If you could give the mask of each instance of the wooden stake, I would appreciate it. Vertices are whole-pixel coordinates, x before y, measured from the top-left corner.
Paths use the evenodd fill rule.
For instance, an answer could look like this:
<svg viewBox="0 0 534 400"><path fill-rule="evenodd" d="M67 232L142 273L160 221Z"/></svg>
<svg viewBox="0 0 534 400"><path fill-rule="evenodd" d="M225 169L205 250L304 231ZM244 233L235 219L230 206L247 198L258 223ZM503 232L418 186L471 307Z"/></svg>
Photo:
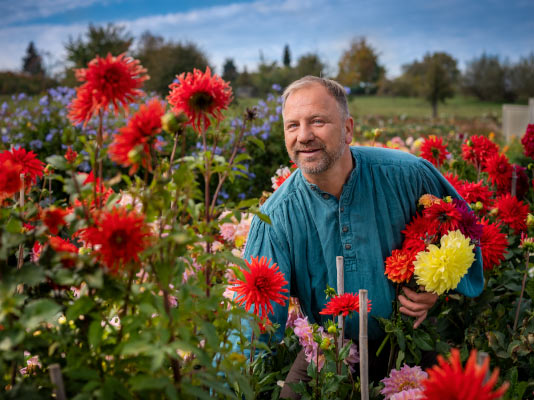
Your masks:
<svg viewBox="0 0 534 400"><path fill-rule="evenodd" d="M49 366L49 373L52 384L55 386L54 391L57 400L66 400L65 390L61 370L59 364L56 363Z"/></svg>
<svg viewBox="0 0 534 400"><path fill-rule="evenodd" d="M361 396L361 400L369 400L368 373L368 335L367 337L368 327L367 296L368 292L364 289L359 289L359 343L360 367L360 374Z"/></svg>
<svg viewBox="0 0 534 400"><path fill-rule="evenodd" d="M336 259L337 281L337 294L340 295L344 294L344 260L343 256L337 256ZM339 339L339 346L340 350L343 346L344 336L344 331L343 316L339 314L338 319L338 328L340 332Z"/></svg>

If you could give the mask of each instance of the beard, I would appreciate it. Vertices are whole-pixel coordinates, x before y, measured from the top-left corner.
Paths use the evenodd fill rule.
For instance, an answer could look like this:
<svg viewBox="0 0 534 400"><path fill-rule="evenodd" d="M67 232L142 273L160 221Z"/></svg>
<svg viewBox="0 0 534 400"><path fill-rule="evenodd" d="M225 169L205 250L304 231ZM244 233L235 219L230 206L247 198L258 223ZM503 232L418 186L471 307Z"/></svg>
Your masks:
<svg viewBox="0 0 534 400"><path fill-rule="evenodd" d="M336 148L328 151L325 144L318 139L304 145L297 145L290 151L287 149L291 159L299 168L303 173L310 174L321 174L329 169L343 156L346 146L343 135L341 135L341 140ZM310 149L319 149L318 153L312 157L300 160L299 155L301 151L309 150Z"/></svg>

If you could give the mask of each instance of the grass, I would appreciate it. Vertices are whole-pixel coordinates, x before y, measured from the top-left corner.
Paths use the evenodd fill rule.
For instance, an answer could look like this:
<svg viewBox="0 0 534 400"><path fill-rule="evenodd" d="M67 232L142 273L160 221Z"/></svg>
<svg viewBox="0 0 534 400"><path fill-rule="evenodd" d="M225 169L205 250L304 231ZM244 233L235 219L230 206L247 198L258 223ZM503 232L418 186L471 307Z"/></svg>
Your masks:
<svg viewBox="0 0 534 400"><path fill-rule="evenodd" d="M355 96L350 99L349 106L350 111L353 116L362 116L377 115L390 117L403 115L412 118L430 118L432 112L430 104L421 98L394 97L376 96ZM440 118L456 117L457 118L477 118L491 116L500 120L502 111L502 103L484 102L471 98L458 96L438 105L438 113Z"/></svg>

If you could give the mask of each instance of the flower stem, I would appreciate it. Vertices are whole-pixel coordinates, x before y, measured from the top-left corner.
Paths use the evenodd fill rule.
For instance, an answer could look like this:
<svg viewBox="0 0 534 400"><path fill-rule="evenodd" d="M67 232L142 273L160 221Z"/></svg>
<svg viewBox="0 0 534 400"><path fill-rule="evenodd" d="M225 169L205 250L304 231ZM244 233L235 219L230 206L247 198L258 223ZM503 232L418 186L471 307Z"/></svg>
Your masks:
<svg viewBox="0 0 534 400"><path fill-rule="evenodd" d="M518 323L520 308L522 300L524 293L528 271L530 252L526 250L525 261L525 271L522 282L522 289L521 287L520 297L518 301L515 317L513 329L514 333L515 331Z"/></svg>
<svg viewBox="0 0 534 400"><path fill-rule="evenodd" d="M120 343L121 340L123 335L123 328L124 324L122 321L123 317L126 315L128 304L129 306L129 297L131 290L132 285L134 276L135 274L133 266L130 266L130 270L127 287L125 298L124 300L124 304L119 316L119 321L120 319L121 323L120 329L118 335L117 343Z"/></svg>
<svg viewBox="0 0 534 400"><path fill-rule="evenodd" d="M249 373L252 377L253 371L253 365L255 349L255 333L253 329L251 339L251 347L249 359Z"/></svg>

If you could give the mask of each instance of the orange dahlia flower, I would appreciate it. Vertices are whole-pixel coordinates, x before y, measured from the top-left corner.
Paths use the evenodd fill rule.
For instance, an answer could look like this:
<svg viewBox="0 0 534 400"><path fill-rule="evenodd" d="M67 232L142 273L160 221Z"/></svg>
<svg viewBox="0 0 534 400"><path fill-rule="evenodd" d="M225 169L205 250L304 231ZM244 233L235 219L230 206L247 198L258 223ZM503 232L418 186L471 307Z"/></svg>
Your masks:
<svg viewBox="0 0 534 400"><path fill-rule="evenodd" d="M283 274L276 263L270 266L271 260L264 257L251 257L250 263L245 260L249 270L240 269L244 276L244 280L232 280L229 285L236 285L231 288L236 294L235 300L237 304L242 305L244 304L247 311L254 305L254 314L262 318L266 318L269 313L273 313L272 301L283 306L288 297L281 293L287 293L288 289L282 288L288 283L285 279Z"/></svg>
<svg viewBox="0 0 534 400"><path fill-rule="evenodd" d="M121 128L119 132L114 138L109 150L110 158L123 166L130 166L130 174L135 173L139 167L139 162L146 168L151 169L150 161L150 154L156 143L155 136L161 132L162 126L161 119L165 113L165 108L159 100L155 98L145 104L141 105L139 109L128 122L127 126ZM140 152L138 160L132 159L131 152L136 149Z"/></svg>
<svg viewBox="0 0 534 400"><path fill-rule="evenodd" d="M174 82L169 86L171 90L167 98L172 107L173 112L178 113L183 112L188 116L189 120L188 124L199 134L210 126L209 115L220 121L223 119L222 110L227 108L232 99L232 90L229 84L216 74L212 75L209 67L207 67L205 72L196 69L191 73L183 73L177 77L178 82Z"/></svg>
<svg viewBox="0 0 534 400"><path fill-rule="evenodd" d="M331 315L335 316L342 315L345 317L353 312L359 312L360 304L359 299L359 295L351 293L346 293L341 295L337 295L331 298L327 303L322 311L320 311L320 314L325 315ZM371 303L368 299L368 313L371 309Z"/></svg>
<svg viewBox="0 0 534 400"><path fill-rule="evenodd" d="M489 368L489 358L486 358L482 365L477 364L477 354L476 350L472 350L464 369L461 363L459 349L452 349L450 358L447 362L442 356L438 355L438 364L427 370L429 377L421 382L424 394L423 398L429 400L488 400L497 399L504 395L509 385L507 382L494 391L498 378L500 369L496 368L489 379L485 381Z"/></svg>
<svg viewBox="0 0 534 400"><path fill-rule="evenodd" d="M93 115L101 110L106 111L111 105L117 114L120 104L127 110L130 103L143 94L140 89L149 76L145 74L146 70L141 66L139 61L125 55L124 53L115 57L108 53L105 58L97 57L90 61L86 69L76 69L76 78L83 83L77 90L77 95L69 106L69 118L74 124L81 123L86 125Z"/></svg>
<svg viewBox="0 0 534 400"><path fill-rule="evenodd" d="M413 275L414 269L413 261L415 260L418 251L411 251L403 249L404 250L393 250L391 256L388 257L385 262L385 270L384 274L387 275L389 280L398 283L409 282L409 281Z"/></svg>

